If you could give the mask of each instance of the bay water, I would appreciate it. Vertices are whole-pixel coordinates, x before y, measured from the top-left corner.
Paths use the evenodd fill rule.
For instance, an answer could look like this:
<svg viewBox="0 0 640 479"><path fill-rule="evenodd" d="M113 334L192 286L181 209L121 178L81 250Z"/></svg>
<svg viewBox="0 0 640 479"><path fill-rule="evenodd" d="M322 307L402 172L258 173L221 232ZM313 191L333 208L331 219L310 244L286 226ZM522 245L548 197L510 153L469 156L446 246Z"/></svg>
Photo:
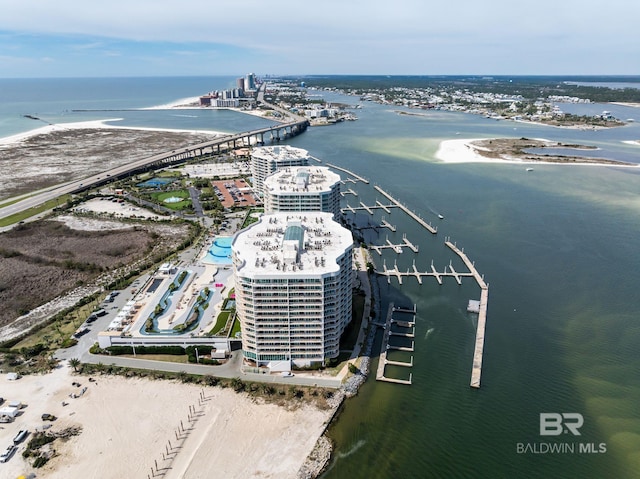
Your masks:
<svg viewBox="0 0 640 479"><path fill-rule="evenodd" d="M428 269L432 261L439 271L451 263L458 272L465 268L443 243L447 236L465 251L489 284L489 302L481 389L469 388L477 318L465 311L469 299L479 299L479 287L467 277L460 287L449 277L441 287L431 278L422 285L407 277L400 287L395 279L378 278L383 315L389 302L417 307L415 347L411 387L374 381L381 333L376 340L371 375L356 397L349 400L328 432L335 443L334 460L323 478L494 478L639 477L640 463L640 300L640 169L597 166L537 165L528 173L523 164L491 163L445 163L434 158L440 142L447 139L506 137L542 138L597 146L602 156L640 164L640 147L622 142L640 139L640 126L636 123L610 130L573 130L494 120L462 113L429 111L420 116L397 114L398 107L362 102L358 121L311 129L286 143L307 149L313 156L356 172L372 181L370 185L346 183L360 195L343 200L355 206L386 200L371 187L375 183L439 228L433 236L401 212L349 215L371 243L400 242L404 233L420 252L372 254L377 266ZM90 81L52 80L57 88L35 79L34 95L6 96L6 80L0 80L0 137L33 128L21 114L39 115L52 123L114 117L112 112L70 112L79 108L118 109L149 107L231 86L234 79L178 78L174 79L129 79L115 88L111 79ZM238 113L206 114L172 110L117 111L123 125L243 131L267 121ZM580 413L585 419L579 435L540 436L540 413ZM583 106L613 112L622 119L638 117L638 109L607 105ZM396 233L375 229L382 217L399 228ZM325 92L330 99L356 105L359 99ZM408 370L387 367L390 377L407 377ZM565 448L543 453L540 444ZM602 452L580 452L579 444L594 444L586 450Z"/></svg>

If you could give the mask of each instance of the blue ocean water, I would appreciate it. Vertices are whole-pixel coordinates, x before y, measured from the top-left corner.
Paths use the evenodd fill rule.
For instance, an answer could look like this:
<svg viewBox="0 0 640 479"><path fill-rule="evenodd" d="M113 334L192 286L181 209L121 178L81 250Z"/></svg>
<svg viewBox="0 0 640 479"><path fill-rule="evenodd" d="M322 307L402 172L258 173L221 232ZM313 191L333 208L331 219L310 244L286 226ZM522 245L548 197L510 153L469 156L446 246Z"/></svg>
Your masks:
<svg viewBox="0 0 640 479"><path fill-rule="evenodd" d="M594 145L603 156L640 164L640 147L623 142L640 139L640 123L607 130L574 130L494 120L467 114L435 111L419 116L398 115L396 107L365 102L357 112L358 121L311 129L287 142L309 150L313 156L361 174L393 195L423 217L438 224L438 235L431 235L397 210L384 216L399 229L387 237L399 243L403 234L421 249L418 254L373 253L375 263L427 269L432 261L439 270L454 259L443 243L446 236L461 245L490 285L482 385L480 390L469 389L475 327L474 318L466 312L467 301L479 297L474 282L437 284L379 279L383 312L389 302L418 305L412 387L367 381L356 398L349 400L329 432L335 444L334 459L324 478L494 478L637 477L640 466L640 334L637 297L640 279L640 170L592 166L536 165L532 173L520 164L443 163L434 157L442 140L463 138L528 137ZM187 123L193 128L212 129L233 123L240 132L245 122L266 121L236 113L210 117L167 110L70 113L75 108L126 109L159 105L225 86L234 79L178 78L173 79L73 80L0 81L0 137L31 129L34 121L20 116L33 113L53 122L119 117L142 126L173 127ZM581 436L540 437L540 413L580 413L585 417ZM606 443L606 453L522 453L517 444L555 444ZM638 110L624 106L596 105L566 105L571 108L613 112L622 119L638 117ZM370 186L357 184L358 200L370 204L383 199ZM382 219L378 213L350 218L362 227L376 226ZM326 97L354 105L359 100L334 93L321 93ZM386 232L379 237L369 228L365 230L366 241L384 243ZM373 351L379 351L380 333Z"/></svg>
<svg viewBox="0 0 640 479"><path fill-rule="evenodd" d="M169 104L181 99L196 97L216 89L235 88L235 77L182 77L176 78L150 77L148 78L67 78L45 79L0 79L0 138L32 130L49 124L127 117L126 112L109 110L148 108ZM83 112L72 112L84 109L105 111ZM32 115L42 120L36 120L27 118L23 115ZM185 129L189 129L189 122L185 122ZM140 116L144 117L144 112L137 112ZM132 117L135 112L127 112Z"/></svg>

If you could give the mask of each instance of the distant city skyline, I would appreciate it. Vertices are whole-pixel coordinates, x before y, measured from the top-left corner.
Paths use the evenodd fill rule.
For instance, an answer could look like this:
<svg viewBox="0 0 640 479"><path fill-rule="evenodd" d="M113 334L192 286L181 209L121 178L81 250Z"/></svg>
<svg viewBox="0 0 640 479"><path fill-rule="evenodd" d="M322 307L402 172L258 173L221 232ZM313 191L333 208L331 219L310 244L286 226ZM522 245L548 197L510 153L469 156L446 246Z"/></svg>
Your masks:
<svg viewBox="0 0 640 479"><path fill-rule="evenodd" d="M449 75L640 75L637 53L640 37L636 23L640 13L640 4L623 0L611 0L604 5L589 1L566 0L562 2L543 0L527 5L501 0L448 2L426 4L420 0L400 0L391 3L375 0L304 2L289 0L233 2L222 0L212 3L201 0L168 1L164 0L115 0L100 4L70 0L43 2L35 0L0 0L0 78L41 77L240 75L244 73L294 75L330 74Z"/></svg>

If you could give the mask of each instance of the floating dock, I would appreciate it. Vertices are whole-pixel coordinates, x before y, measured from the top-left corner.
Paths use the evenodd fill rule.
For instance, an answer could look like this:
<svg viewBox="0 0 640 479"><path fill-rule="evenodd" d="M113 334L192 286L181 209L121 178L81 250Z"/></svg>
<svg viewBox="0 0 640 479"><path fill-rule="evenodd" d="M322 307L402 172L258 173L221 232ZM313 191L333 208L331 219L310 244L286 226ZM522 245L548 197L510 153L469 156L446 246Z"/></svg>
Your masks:
<svg viewBox="0 0 640 479"><path fill-rule="evenodd" d="M457 254L463 261L470 271L472 271L477 282L481 289L481 295L480 300L477 304L478 316L472 371L470 385L473 388L480 388L482 365L485 332L488 302L488 286L485 282L483 277L476 270L473 262L468 259L463 250L458 249L456 245L447 240L445 244ZM475 308L476 304L470 301L470 306Z"/></svg>
<svg viewBox="0 0 640 479"><path fill-rule="evenodd" d="M347 195L347 194L351 194L357 197L358 195L357 191L356 193L352 188L350 188L346 191L341 191L340 193L343 197Z"/></svg>
<svg viewBox="0 0 640 479"><path fill-rule="evenodd" d="M437 234L437 227L434 227L430 224L425 221L389 194L383 190L383 189L376 185L374 189L383 195L398 207L400 208L422 226L426 229L433 234Z"/></svg>
<svg viewBox="0 0 640 479"><path fill-rule="evenodd" d="M408 380L391 378L384 376L386 364L403 367L413 367L413 355L410 362L387 360L387 350L392 349L407 351L414 351L414 341L411 342L411 347L407 347L389 346L389 337L393 335L404 337L414 338L415 330L410 333L399 333L391 331L391 326L394 322L403 327L415 327L415 321L403 321L393 319L393 312L403 312L415 314L416 310L415 304L413 310L402 308L395 308L393 303L390 302L385 324L377 323L373 323L384 328L383 337L378 365L376 375L376 380L381 381L399 384L412 385L412 374L410 371Z"/></svg>
<svg viewBox="0 0 640 479"><path fill-rule="evenodd" d="M443 272L437 271L432 263L430 271L419 271L415 265L415 260L412 266L413 271L407 270L406 272L398 270L397 262L394 262L394 268L388 268L383 260L383 271L375 270L376 274L386 276L390 284L390 278L395 277L401 285L404 277L415 277L420 284L422 284L422 278L427 277L434 277L438 283L442 286L444 277L453 277L457 283L461 286L463 277L475 277L477 273L473 271L467 272L456 272L451 265L445 267ZM399 245L384 245L382 246L369 246L380 254L382 253L377 250Z"/></svg>
<svg viewBox="0 0 640 479"><path fill-rule="evenodd" d="M386 221L384 215L381 220L381 227L390 229L392 232L396 232L396 226L392 225Z"/></svg>

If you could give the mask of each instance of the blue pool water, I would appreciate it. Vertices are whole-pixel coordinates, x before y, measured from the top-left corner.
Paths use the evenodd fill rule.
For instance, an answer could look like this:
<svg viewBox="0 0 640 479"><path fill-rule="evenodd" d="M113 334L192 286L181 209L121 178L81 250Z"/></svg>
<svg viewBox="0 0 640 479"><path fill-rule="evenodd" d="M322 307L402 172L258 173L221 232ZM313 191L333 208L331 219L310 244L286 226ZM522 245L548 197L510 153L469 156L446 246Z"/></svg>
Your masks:
<svg viewBox="0 0 640 479"><path fill-rule="evenodd" d="M163 186L174 181L174 179L168 178L153 178L138 184L135 186L141 187L145 187L147 188Z"/></svg>
<svg viewBox="0 0 640 479"><path fill-rule="evenodd" d="M232 264L231 251L231 246L233 239L232 237L218 237L213 242L206 256L204 257L203 262L211 264L229 265Z"/></svg>

